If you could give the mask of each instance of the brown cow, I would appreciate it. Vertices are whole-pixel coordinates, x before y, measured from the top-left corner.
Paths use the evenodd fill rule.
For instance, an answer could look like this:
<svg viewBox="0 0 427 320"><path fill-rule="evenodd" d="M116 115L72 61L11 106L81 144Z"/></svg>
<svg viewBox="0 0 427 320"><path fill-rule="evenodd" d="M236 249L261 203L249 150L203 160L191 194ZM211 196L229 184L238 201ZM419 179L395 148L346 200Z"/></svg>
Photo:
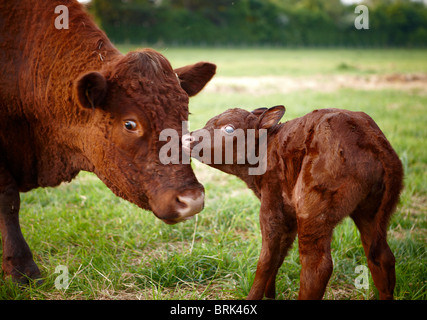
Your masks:
<svg viewBox="0 0 427 320"><path fill-rule="evenodd" d="M220 150L224 162L227 144L198 141L202 130L198 130L183 137L184 149L192 152L192 156L213 167L241 178L261 201L260 220L262 235L262 247L255 278L248 299L274 298L276 274L295 238L297 231L301 266L299 299L322 299L333 268L330 250L330 246L333 229L345 217L350 215L359 229L368 264L381 299L392 299L395 282L394 257L386 241L387 223L398 201L403 179L402 165L397 155L375 122L365 113L334 109L316 110L300 118L278 124L285 111L284 106L277 106L269 109L263 108L250 112L240 109L231 109L209 120L204 129L212 136L217 129L225 136L233 136L240 128L249 138L249 130L254 130L260 141L261 128L267 131L266 155L259 155L260 161L267 160L265 174L251 175L247 171L255 165L246 161L236 164L243 157L248 158L252 148L238 152L237 147L231 146L233 158L232 164L215 163L214 155Z"/></svg>
<svg viewBox="0 0 427 320"><path fill-rule="evenodd" d="M18 215L20 204L19 192L25 192L38 187L56 186L64 181L70 181L82 170L93 172L117 195L128 200L145 209L152 210L157 217L168 223L176 223L191 217L202 210L204 201L204 188L198 182L189 164L167 165L160 163L158 153L163 143L159 142L159 133L165 128L172 128L182 135L182 121L188 119L188 97L197 94L215 73L215 65L204 62L174 70L166 58L154 50L147 49L122 55L96 25L76 0L40 1L24 0L16 1L0 0L0 227L3 250L3 268L5 275L16 280L26 281L26 276L33 278L41 276L39 270L32 258L32 254L21 233ZM59 5L65 5L68 12L68 28L57 29L55 8Z"/></svg>

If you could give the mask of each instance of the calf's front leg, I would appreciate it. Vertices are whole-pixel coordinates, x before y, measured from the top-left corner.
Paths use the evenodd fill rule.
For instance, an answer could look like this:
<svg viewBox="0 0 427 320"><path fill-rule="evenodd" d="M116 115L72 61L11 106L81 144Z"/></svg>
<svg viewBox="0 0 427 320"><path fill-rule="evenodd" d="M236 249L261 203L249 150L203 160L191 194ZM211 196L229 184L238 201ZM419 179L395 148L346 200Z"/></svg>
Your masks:
<svg viewBox="0 0 427 320"><path fill-rule="evenodd" d="M6 278L10 277L15 281L22 283L26 283L29 278L35 279L40 277L40 272L37 266L33 260L32 254L23 236L20 228L19 219L20 199L18 189L11 175L4 169L0 168L0 230L2 237L3 259L2 267Z"/></svg>
<svg viewBox="0 0 427 320"><path fill-rule="evenodd" d="M296 230L285 230L281 237L280 242L280 254L279 258L275 271L271 274L266 286L265 293L265 297L271 299L275 299L276 295L276 285L275 287L277 273L283 262L285 258L295 239L296 234Z"/></svg>
<svg viewBox="0 0 427 320"><path fill-rule="evenodd" d="M296 232L296 220L294 215L286 213L281 203L281 199L277 200L269 199L267 201L265 197L261 200L260 219L260 223L262 235L262 246L259 260L257 265L257 269L254 281L247 299L250 300L257 300L261 299L265 296L271 299L275 299L275 281L278 270L282 264L285 257L295 238ZM268 198L273 193L265 192Z"/></svg>
<svg viewBox="0 0 427 320"><path fill-rule="evenodd" d="M331 256L331 240L334 227L336 223L334 220L332 223L326 219L328 212L323 214L319 209L320 213L302 214L297 213L298 221L298 241L301 266L299 300L318 300L322 299L328 282L333 270L333 264Z"/></svg>

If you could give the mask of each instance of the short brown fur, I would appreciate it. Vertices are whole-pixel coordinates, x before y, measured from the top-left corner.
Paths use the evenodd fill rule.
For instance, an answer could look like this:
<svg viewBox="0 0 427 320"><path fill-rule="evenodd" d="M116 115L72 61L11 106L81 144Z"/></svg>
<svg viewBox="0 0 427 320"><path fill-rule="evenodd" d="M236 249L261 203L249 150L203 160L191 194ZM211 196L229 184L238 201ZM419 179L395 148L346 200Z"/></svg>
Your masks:
<svg viewBox="0 0 427 320"><path fill-rule="evenodd" d="M180 214L187 209L185 219L202 210L203 188L196 179L190 165L163 165L159 160L159 133L165 128L171 128L182 134L182 122L188 119L188 97L197 94L215 73L215 65L205 62L174 70L164 56L150 48L122 55L96 25L76 0L31 1L27 0L12 1L0 0L0 227L3 249L3 268L5 276L24 281L26 277L36 278L41 275L32 258L32 254L21 233L18 216L20 203L19 194L38 187L56 186L62 182L71 180L82 170L93 172L117 195L126 199L145 209L152 210L155 215L167 223L175 223L184 219ZM59 16L54 9L59 5L66 6L69 14L69 29L57 29L54 22ZM195 198L198 206L189 206ZM181 88L180 81L185 83L186 88Z"/></svg>
<svg viewBox="0 0 427 320"><path fill-rule="evenodd" d="M334 109L316 110L302 117L283 123L279 122L285 111L283 105L268 109L264 108L250 112L240 109L231 109L209 120L204 128L213 134L214 130L230 125L237 129L267 129L268 136L267 153L267 171L262 175L248 175L249 164L212 164L214 160L198 155L191 155L222 171L238 176L250 187L261 201L260 220L262 235L262 247L255 278L247 299L274 298L276 274L295 238L297 232L301 266L299 299L322 299L333 268L330 249L333 228L345 217L350 216L360 231L362 242L375 285L379 291L380 299L392 299L395 282L394 257L386 241L388 221L397 204L402 187L403 171L399 158L375 122L365 113ZM200 142L184 138L190 150ZM211 158L216 149L212 143ZM234 148L234 160L238 157Z"/></svg>

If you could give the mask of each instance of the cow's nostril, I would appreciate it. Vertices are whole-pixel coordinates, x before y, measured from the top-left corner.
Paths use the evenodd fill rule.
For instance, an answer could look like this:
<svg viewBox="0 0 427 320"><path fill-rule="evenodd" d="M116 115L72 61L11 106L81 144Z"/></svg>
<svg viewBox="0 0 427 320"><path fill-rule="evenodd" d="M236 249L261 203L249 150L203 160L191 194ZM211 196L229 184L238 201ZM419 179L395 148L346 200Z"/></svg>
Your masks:
<svg viewBox="0 0 427 320"><path fill-rule="evenodd" d="M187 207L187 202L185 198L186 197L177 196L176 198L176 202L179 203L177 204L184 208Z"/></svg>
<svg viewBox="0 0 427 320"><path fill-rule="evenodd" d="M183 209L187 208L187 206L186 202L182 201L182 197L178 196L176 199L176 200L178 211Z"/></svg>
<svg viewBox="0 0 427 320"><path fill-rule="evenodd" d="M177 203L178 203L179 207L177 211L180 215L182 218L191 216L199 212L203 209L204 205L204 193L202 192L197 196L186 196L178 195L176 199Z"/></svg>

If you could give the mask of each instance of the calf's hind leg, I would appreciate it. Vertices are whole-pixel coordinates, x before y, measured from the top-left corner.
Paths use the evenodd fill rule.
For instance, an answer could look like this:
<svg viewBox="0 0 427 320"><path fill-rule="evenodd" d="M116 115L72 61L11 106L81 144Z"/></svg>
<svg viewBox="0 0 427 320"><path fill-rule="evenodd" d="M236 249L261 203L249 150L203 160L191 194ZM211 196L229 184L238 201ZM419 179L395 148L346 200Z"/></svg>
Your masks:
<svg viewBox="0 0 427 320"><path fill-rule="evenodd" d="M389 300L393 299L393 293L396 279L395 272L395 258L389 247L385 238L379 238L378 242L374 249L373 256L370 252L373 238L375 230L374 225L374 215L370 215L368 211L361 209L354 212L351 216L360 232L363 247L368 260L368 266L371 272L374 283L379 292L380 300Z"/></svg>
<svg viewBox="0 0 427 320"><path fill-rule="evenodd" d="M36 279L40 277L40 272L37 266L33 260L32 254L22 234L19 223L19 215L20 201L18 189L12 177L9 172L0 166L0 230L2 237L3 259L2 267L6 277L10 277L15 281L22 283L27 283L27 277Z"/></svg>

